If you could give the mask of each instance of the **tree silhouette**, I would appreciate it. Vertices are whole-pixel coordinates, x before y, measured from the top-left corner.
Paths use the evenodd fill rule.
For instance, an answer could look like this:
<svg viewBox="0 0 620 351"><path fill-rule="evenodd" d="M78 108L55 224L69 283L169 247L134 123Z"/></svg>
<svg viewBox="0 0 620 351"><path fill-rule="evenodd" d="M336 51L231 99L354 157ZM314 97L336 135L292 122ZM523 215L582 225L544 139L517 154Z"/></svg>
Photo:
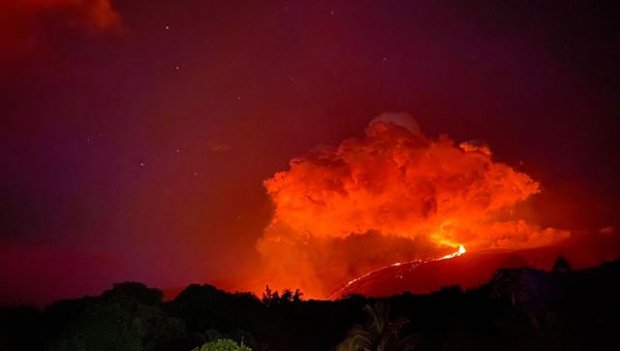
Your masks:
<svg viewBox="0 0 620 351"><path fill-rule="evenodd" d="M63 331L49 342L47 346L48 351L114 350L141 351L158 350L163 346L173 344L179 339L184 337L185 331L182 321L168 316L161 308L161 291L154 289L150 289L140 283L123 283L115 285L113 289L104 292L101 299L96 303L84 309L73 321L69 322Z"/></svg>
<svg viewBox="0 0 620 351"><path fill-rule="evenodd" d="M373 306L367 305L363 306L367 316L367 324L364 326L355 326L348 334L347 338L336 347L336 351L402 351L413 350L414 339L413 336L402 337L403 330L409 324L408 320L402 318L395 321L390 321L390 312L389 307L384 303L378 302Z"/></svg>
<svg viewBox="0 0 620 351"><path fill-rule="evenodd" d="M562 256L558 256L553 266L552 271L553 274L557 274L570 272L572 269L570 262L564 257Z"/></svg>
<svg viewBox="0 0 620 351"><path fill-rule="evenodd" d="M205 344L198 348L193 349L192 351L252 351L251 349L243 345L238 345L235 341L228 339L220 339L215 341L209 342Z"/></svg>
<svg viewBox="0 0 620 351"><path fill-rule="evenodd" d="M268 285L267 285L261 299L262 303L268 306L271 305L293 303L298 303L302 301L303 294L298 288L294 291L287 289L282 290L281 294L276 290L272 291Z"/></svg>

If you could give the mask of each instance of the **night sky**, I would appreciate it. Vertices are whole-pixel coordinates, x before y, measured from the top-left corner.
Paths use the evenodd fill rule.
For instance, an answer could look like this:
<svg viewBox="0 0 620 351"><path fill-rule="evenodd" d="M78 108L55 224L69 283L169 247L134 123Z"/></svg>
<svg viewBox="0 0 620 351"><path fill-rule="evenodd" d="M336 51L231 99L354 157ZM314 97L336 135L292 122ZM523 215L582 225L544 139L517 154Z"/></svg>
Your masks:
<svg viewBox="0 0 620 351"><path fill-rule="evenodd" d="M320 145L335 145L348 136L360 136L372 118L385 111L406 111L414 117L427 135L447 134L457 140L484 140L493 148L495 158L521 169L543 184L544 192L534 198L526 214L542 225L589 231L620 224L620 157L620 8L615 1L259 1L251 2L191 0L19 0L0 2L0 302L39 302L100 291L116 281L136 280L164 288L183 286L191 282L233 281L253 270L260 260L255 246L273 211L262 182L287 166L290 159Z"/></svg>

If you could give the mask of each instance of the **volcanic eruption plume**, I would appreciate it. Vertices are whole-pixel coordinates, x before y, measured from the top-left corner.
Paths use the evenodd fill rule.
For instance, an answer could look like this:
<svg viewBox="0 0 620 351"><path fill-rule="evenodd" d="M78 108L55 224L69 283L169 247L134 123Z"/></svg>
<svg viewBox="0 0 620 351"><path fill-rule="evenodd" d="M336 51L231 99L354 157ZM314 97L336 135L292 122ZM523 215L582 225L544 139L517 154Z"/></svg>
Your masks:
<svg viewBox="0 0 620 351"><path fill-rule="evenodd" d="M465 249L469 251L495 248L518 249L550 245L569 236L567 231L551 228L543 228L514 216L514 206L540 191L540 185L526 174L515 170L506 164L494 161L490 150L486 145L475 142L457 143L445 135L435 139L425 136L415 121L404 114L383 114L370 122L364 137L345 139L337 147L323 148L292 160L288 170L277 173L263 183L275 207L273 216L257 246L263 258L263 282L278 288L300 288L310 297L325 297L338 286L371 270L398 262L440 258Z"/></svg>

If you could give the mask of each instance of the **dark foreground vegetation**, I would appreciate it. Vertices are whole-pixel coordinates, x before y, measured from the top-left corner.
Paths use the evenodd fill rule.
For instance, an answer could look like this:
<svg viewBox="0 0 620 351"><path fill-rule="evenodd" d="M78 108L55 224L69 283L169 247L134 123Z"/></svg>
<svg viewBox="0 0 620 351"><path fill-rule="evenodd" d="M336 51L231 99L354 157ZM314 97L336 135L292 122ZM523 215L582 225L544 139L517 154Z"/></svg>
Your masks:
<svg viewBox="0 0 620 351"><path fill-rule="evenodd" d="M526 268L515 270L500 270L490 282L481 287L463 292L457 287L448 287L430 295L405 294L383 299L373 299L355 295L336 302L302 300L300 294L289 291L278 293L269 291L260 299L248 293L229 294L208 285L190 285L173 301L163 302L161 292L138 283L122 283L98 296L57 302L42 311L30 307L0 309L0 350L66 350L70 351L123 350L171 350L188 351L203 345L202 350L268 350L296 351L311 350L571 350L618 350L620 345L620 260L596 268L572 272L567 261L559 259L551 273Z"/></svg>

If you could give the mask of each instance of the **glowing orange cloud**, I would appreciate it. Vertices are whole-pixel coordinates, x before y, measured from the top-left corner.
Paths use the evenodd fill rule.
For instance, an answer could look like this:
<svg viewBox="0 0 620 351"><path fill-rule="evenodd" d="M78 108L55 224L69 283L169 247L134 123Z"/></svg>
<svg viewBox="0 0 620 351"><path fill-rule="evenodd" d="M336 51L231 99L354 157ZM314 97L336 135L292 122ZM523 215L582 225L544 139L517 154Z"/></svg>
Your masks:
<svg viewBox="0 0 620 351"><path fill-rule="evenodd" d="M96 31L106 31L118 27L120 23L120 16L113 8L111 0L8 0L0 2L0 45L5 51L1 58L5 60L18 59L25 55L31 54L40 46L45 44L45 38L50 24Z"/></svg>
<svg viewBox="0 0 620 351"><path fill-rule="evenodd" d="M263 183L275 206L273 217L257 246L264 259L264 282L276 287L302 288L309 296L323 297L339 284L375 268L405 260L436 258L457 251L462 244L468 251L492 248L527 248L548 245L568 237L569 232L552 228L542 228L512 216L512 207L540 191L540 185L527 175L493 159L489 148L479 143L456 143L445 135L433 140L423 134L415 121L403 114L384 114L370 122L365 137L346 139L337 147L321 149L291 161L289 170L277 173Z"/></svg>
<svg viewBox="0 0 620 351"><path fill-rule="evenodd" d="M76 20L100 29L106 29L111 28L119 24L120 20L119 15L114 11L110 0L16 0L16 7L21 7L22 11L33 14L37 12L50 11L55 10L73 14Z"/></svg>

